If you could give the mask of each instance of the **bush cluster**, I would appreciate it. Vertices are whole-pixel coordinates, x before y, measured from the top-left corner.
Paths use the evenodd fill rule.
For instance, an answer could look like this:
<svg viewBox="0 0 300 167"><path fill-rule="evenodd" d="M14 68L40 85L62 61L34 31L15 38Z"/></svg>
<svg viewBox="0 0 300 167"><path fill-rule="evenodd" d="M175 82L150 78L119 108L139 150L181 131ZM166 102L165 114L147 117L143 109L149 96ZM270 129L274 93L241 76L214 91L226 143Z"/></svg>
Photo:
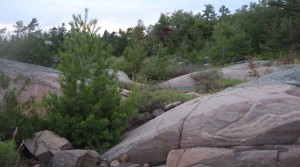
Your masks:
<svg viewBox="0 0 300 167"><path fill-rule="evenodd" d="M210 93L219 91L225 89L225 88L237 85L242 83L245 81L231 79L227 79L223 78L222 73L217 70L208 70L206 71L199 72L197 73L192 75L192 78L197 82L198 88L198 92L203 93Z"/></svg>
<svg viewBox="0 0 300 167"><path fill-rule="evenodd" d="M5 75L3 71L0 70L0 88L4 89L8 87L9 86L10 78Z"/></svg>
<svg viewBox="0 0 300 167"><path fill-rule="evenodd" d="M0 141L0 163L2 167L12 167L16 165L16 163L18 155L18 150L17 152L16 147L13 141L8 141L4 142Z"/></svg>
<svg viewBox="0 0 300 167"><path fill-rule="evenodd" d="M8 140L12 137L12 133L17 126L18 128L18 134L15 139L17 143L21 143L22 140L32 135L36 132L43 129L43 119L38 115L33 107L34 105L32 101L23 102L23 103L19 102L17 98L17 94L15 90L11 91L9 91L5 94L1 103L0 104L0 140Z"/></svg>
<svg viewBox="0 0 300 167"><path fill-rule="evenodd" d="M146 112L150 112L157 109L164 109L164 106L168 104L173 102L178 101L185 102L195 97L192 95L186 95L185 93L171 89L166 89L164 90L157 90L152 92L150 91L141 91L137 93L136 98L136 102L135 106L140 113Z"/></svg>

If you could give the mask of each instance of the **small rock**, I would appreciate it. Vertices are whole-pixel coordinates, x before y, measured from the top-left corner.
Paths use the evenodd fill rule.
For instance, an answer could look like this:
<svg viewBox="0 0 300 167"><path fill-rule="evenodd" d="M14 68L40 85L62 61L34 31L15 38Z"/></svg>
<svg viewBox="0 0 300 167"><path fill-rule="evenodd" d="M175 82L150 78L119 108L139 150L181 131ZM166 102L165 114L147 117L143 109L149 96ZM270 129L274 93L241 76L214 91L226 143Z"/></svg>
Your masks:
<svg viewBox="0 0 300 167"><path fill-rule="evenodd" d="M110 166L113 167L121 167L121 165L118 160L115 160L111 162Z"/></svg>
<svg viewBox="0 0 300 167"><path fill-rule="evenodd" d="M155 117L156 117L164 113L165 111L161 109L157 109L157 110L152 111L152 116Z"/></svg>
<svg viewBox="0 0 300 167"><path fill-rule="evenodd" d="M167 111L178 106L182 103L181 101L178 101L171 103L165 106L164 110Z"/></svg>
<svg viewBox="0 0 300 167"><path fill-rule="evenodd" d="M142 166L143 167L150 167L150 165L151 164L147 163Z"/></svg>

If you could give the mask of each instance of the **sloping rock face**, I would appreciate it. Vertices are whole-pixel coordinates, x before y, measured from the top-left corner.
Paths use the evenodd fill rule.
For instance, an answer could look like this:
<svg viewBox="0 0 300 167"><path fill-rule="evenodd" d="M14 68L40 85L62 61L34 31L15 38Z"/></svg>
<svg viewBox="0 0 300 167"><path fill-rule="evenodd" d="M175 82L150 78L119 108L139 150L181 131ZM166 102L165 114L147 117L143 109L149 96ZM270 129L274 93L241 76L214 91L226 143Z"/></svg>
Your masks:
<svg viewBox="0 0 300 167"><path fill-rule="evenodd" d="M155 85L151 85L140 83L135 82L130 79L127 74L122 71L117 71L116 75L121 82L125 84L133 84L141 88L150 87L154 88L155 89L174 89L187 92L190 91L195 91L197 88L197 83L191 76L194 74L200 73L204 71L201 71L195 72L177 77L161 83ZM254 77L250 77L248 73L252 71L249 67L249 63L245 62L244 63L233 65L219 69L222 74L223 72L224 78L242 80L250 80L257 79ZM255 61L253 62L256 68L255 69L258 75L261 76L277 71L277 63L273 63L269 61L264 61L260 60L262 61ZM114 72L111 70L107 70L111 73Z"/></svg>
<svg viewBox="0 0 300 167"><path fill-rule="evenodd" d="M200 73L203 71L198 71L200 72L196 72L177 77L164 82L156 85L154 87L158 89L165 89L170 88L179 90L184 91L195 91L197 87L197 83L191 76L194 74ZM249 67L249 63L245 62L244 63L233 65L219 69L222 74L223 72L224 78L242 80L252 80L256 78L248 76L250 71L251 73L251 69ZM254 61L256 73L260 76L262 76L276 71L277 69L276 63L272 63L269 61Z"/></svg>
<svg viewBox="0 0 300 167"><path fill-rule="evenodd" d="M33 97L35 100L40 101L44 95L45 95L49 92L54 92L60 95L60 89L58 81L58 77L61 72L57 70L36 65L29 64L12 61L4 60L0 59L0 69L6 76L10 77L10 88L13 89L15 88L20 89L23 87L25 88L22 92L19 97L22 102L26 101ZM6 91L0 88L0 100L4 95Z"/></svg>
<svg viewBox="0 0 300 167"><path fill-rule="evenodd" d="M289 65L287 66L282 66L276 72L239 86L225 90L219 93L212 95L198 98L185 103L163 114L125 135L120 143L104 154L102 155L110 160L119 158L122 154L127 153L129 158L129 162L142 164L148 162L152 164L162 164L166 161L168 153L172 150L200 147L222 147L245 146L272 145L298 143L300 135L300 65Z"/></svg>
<svg viewBox="0 0 300 167"><path fill-rule="evenodd" d="M15 88L19 89L25 88L19 96L19 101L24 102L31 98L33 98L38 101L40 101L44 95L48 94L49 92L53 92L59 95L61 94L60 87L58 82L61 72L57 70L36 65L28 64L19 62L11 61L0 59L0 71L4 72L5 75L10 77L10 90ZM119 70L116 74L120 82L127 84L133 84L141 88L151 87L158 89L163 89L170 88L183 91L195 91L197 87L197 82L190 76L193 74L199 73L202 71L189 74L174 78L165 82L155 85L149 85L135 82L130 79L127 74ZM243 80L246 79L252 79L246 76L249 71L248 63L241 64L235 65L220 69L226 78L239 79ZM277 67L273 66L267 66L269 62L260 61L255 62L257 69L256 69L260 75L264 75L266 71L272 72L276 71ZM4 96L5 90L0 88L0 100ZM114 72L110 69L108 69L109 74L110 73Z"/></svg>
<svg viewBox="0 0 300 167"><path fill-rule="evenodd" d="M249 146L226 148L221 148L201 147L186 149L175 150L170 152L167 161L166 167L185 167L189 166L210 167L243 167L248 166L267 167L276 166L285 167L300 166L300 162L298 157L300 156L300 145L293 146L287 145L280 145L278 146Z"/></svg>
<svg viewBox="0 0 300 167"><path fill-rule="evenodd" d="M222 68L221 70L225 78L235 79L242 80L251 80L255 79L255 77L251 77L251 75L249 75L251 71L251 70L249 67L249 63L245 62L246 63L237 64ZM278 62L272 62L265 60L261 60L257 61L254 61L253 63L255 67L255 69L258 75L261 76L272 73L273 72L277 70L277 68Z"/></svg>

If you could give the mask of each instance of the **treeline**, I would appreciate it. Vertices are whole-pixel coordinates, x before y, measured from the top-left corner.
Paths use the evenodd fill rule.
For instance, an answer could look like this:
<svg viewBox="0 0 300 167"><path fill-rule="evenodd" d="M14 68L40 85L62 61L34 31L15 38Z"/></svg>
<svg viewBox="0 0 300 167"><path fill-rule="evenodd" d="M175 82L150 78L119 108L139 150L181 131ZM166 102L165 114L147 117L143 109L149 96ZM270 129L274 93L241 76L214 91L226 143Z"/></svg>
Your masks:
<svg viewBox="0 0 300 167"><path fill-rule="evenodd" d="M233 14L223 5L217 13L212 5L205 5L206 8L200 13L195 14L181 10L161 15L157 23L146 28L140 19L136 27L127 29L127 31L112 32L112 33L105 31L103 38L112 45L115 50L114 55L119 56L124 55L124 51L128 47L135 46L137 41L142 45L148 56L153 56L158 54L159 50L163 47L168 55L179 55L195 63L201 63L206 56L212 59L213 63L220 64L244 60L246 56L259 56L266 59L275 58L284 55L291 50L299 50L299 44L300 34L298 30L300 25L300 1L294 0L283 0L269 1L263 0L258 3L250 3L250 5L244 5Z"/></svg>
<svg viewBox="0 0 300 167"><path fill-rule="evenodd" d="M106 43L106 47L113 49L112 56L123 57L122 64L127 64L119 67L132 75L137 74L141 69L142 63L147 57L152 64L163 62L171 56L175 55L185 59L192 63L200 64L203 63L205 56L209 58L213 64L224 64L244 60L249 56L267 59L278 59L287 56L291 58L295 57L299 49L300 31L300 1L296 0L260 0L259 3L251 3L248 5L244 5L233 13L224 4L217 12L212 5L205 5L205 10L196 13L179 10L169 13L161 14L156 24L146 27L141 19L138 21L136 26L117 32L112 32L106 31L99 37ZM56 58L58 50L63 49L62 43L65 37L69 34L64 25L45 31L39 29L37 19L33 19L27 26L22 21L18 21L15 26L15 30L13 34L8 36L5 33L6 29L1 29L0 44L0 58L3 58L52 67L59 63Z"/></svg>
<svg viewBox="0 0 300 167"><path fill-rule="evenodd" d="M60 48L63 41L68 32L63 23L61 27L54 27L48 31L44 31L39 28L39 24L37 19L33 18L27 25L22 22L24 21L17 21L14 27L15 29L12 34L8 34L6 28L0 29L0 58L19 61L34 64L50 67L54 65L57 61L57 54L58 48Z"/></svg>

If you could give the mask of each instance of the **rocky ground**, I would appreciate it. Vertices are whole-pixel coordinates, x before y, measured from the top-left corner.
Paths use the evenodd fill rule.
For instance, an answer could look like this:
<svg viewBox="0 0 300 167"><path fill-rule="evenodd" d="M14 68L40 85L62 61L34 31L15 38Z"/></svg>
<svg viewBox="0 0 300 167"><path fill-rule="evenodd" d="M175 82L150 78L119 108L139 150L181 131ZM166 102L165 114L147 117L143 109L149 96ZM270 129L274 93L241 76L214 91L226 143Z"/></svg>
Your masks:
<svg viewBox="0 0 300 167"><path fill-rule="evenodd" d="M198 98L185 103L169 111L150 121L137 129L126 134L121 142L103 155L110 160L117 159L124 154L127 154L130 162L138 163L142 164L146 162L154 165L165 164L169 167L174 166L209 166L213 167L218 166L288 166L292 163L296 166L300 163L300 159L296 158L300 156L300 151L298 147L300 132L300 90L299 86L300 80L300 65L287 65L279 68L279 70L273 73L255 80L223 91L219 93L208 96Z"/></svg>
<svg viewBox="0 0 300 167"><path fill-rule="evenodd" d="M275 166L300 166L300 78L300 65L270 66L260 62L257 66L259 75L267 74L257 79L249 78L249 82L230 88L218 93L206 96L202 96L182 104L166 112L160 114L154 119L136 129L125 134L119 143L101 156L91 150L72 150L70 146L66 140L48 131L39 132L35 135L36 139L26 140L25 145L27 149L41 161L55 166L78 165L84 166L85 159L90 166L92 158L99 166L150 166L185 167L189 166L210 167ZM32 82L27 89L27 95L40 97L46 93L44 89L59 92L58 77L60 71L22 63L0 60L0 70L14 79L20 76L29 77ZM191 90L194 86L189 74L166 82L168 86L181 90ZM249 69L245 63L220 69L226 77L236 77L247 76ZM119 71L118 76L122 82L134 84L125 73ZM15 87L21 83L14 82Z"/></svg>

